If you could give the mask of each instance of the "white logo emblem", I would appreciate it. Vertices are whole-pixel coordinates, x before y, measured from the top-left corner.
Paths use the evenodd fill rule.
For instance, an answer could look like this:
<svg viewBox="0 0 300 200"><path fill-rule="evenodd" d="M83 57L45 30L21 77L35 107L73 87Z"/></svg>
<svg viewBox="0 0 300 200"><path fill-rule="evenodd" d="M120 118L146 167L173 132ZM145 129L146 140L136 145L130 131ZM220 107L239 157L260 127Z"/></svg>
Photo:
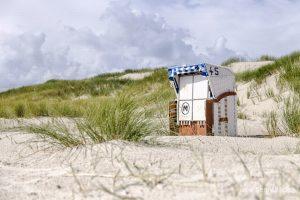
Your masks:
<svg viewBox="0 0 300 200"><path fill-rule="evenodd" d="M185 102L182 104L181 111L183 115L187 115L189 113L190 109L190 105L186 102Z"/></svg>

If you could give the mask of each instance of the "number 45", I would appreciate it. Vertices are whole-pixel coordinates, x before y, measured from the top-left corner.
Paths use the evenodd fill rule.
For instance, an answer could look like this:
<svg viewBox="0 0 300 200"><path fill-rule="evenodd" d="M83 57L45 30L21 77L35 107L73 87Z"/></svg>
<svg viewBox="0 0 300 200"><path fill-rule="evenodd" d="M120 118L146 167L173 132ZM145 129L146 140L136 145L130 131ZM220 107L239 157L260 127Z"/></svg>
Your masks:
<svg viewBox="0 0 300 200"><path fill-rule="evenodd" d="M209 69L210 75L219 75L219 71L218 67L214 67L210 66L210 71Z"/></svg>

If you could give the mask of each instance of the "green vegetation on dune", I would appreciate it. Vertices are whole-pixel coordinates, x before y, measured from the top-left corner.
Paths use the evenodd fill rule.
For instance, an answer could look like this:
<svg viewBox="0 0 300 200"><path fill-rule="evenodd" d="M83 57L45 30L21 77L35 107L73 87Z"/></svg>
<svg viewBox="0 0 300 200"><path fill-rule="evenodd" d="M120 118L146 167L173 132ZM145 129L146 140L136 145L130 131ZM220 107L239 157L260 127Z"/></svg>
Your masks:
<svg viewBox="0 0 300 200"><path fill-rule="evenodd" d="M154 126L152 122L161 119L166 119L168 115L168 102L176 97L173 90L170 86L165 67L156 69L128 70L122 72L104 74L90 78L81 80L50 80L43 84L24 87L19 88L0 93L0 118L27 118L43 116L56 117L69 117L83 120L74 120L80 135L72 135L69 130L59 123L55 126L29 126L30 131L51 139L56 141L64 146L75 146L85 144L87 139L93 142L100 142L115 139L122 139L135 141L143 136L160 129L161 131L168 126L158 128ZM261 84L265 78L275 73L279 74L281 84L285 84L291 87L294 92L300 96L300 52L296 52L278 59L273 63L254 70L236 74L237 81L255 81ZM293 134L299 135L300 129L300 113L298 97L294 99L285 101L284 116L286 125ZM142 72L152 72L149 76L139 80L121 79L120 76L130 73L140 73ZM271 59L266 56L260 59ZM233 62L234 59L228 61Z"/></svg>
<svg viewBox="0 0 300 200"><path fill-rule="evenodd" d="M229 66L234 63L239 62L245 62L249 60L243 57L231 57L227 59L220 64L223 66ZM257 59L254 61L273 61L277 60L277 58L273 56L267 55L263 55L261 56ZM251 61L250 59L249 61Z"/></svg>
<svg viewBox="0 0 300 200"><path fill-rule="evenodd" d="M168 82L167 72L165 68L158 68L160 69L127 70L123 73L115 73L102 75L85 80L73 81L77 86L65 85L61 84L68 82L52 80L43 84L20 88L0 94L0 117L9 118L23 117L27 118L40 116L61 117L68 117L71 122L67 122L63 119L58 118L54 118L52 122L35 125L24 125L21 129L38 135L51 143L65 147L84 145L90 143L97 143L112 140L119 139L131 141L137 141L142 137L152 133L160 133L166 129L158 118L166 118L168 113L167 110L169 100L174 98L174 93ZM129 73L142 73L140 72L152 72L149 76L139 80L119 79L120 76ZM104 87L109 88L106 93L98 93L93 96L90 92L90 86L85 82L92 82L98 87ZM51 91L60 90L63 86L65 90L64 97L53 92L52 95L44 95ZM75 130L69 128L70 123L75 125ZM74 88L79 88L80 92L76 93Z"/></svg>
<svg viewBox="0 0 300 200"><path fill-rule="evenodd" d="M42 122L38 125L34 124L26 125L19 129L23 130L36 134L50 143L64 147L69 147L103 142L113 140L118 140L137 141L143 137L148 135L156 131L160 131L153 122L153 120L146 115L147 110L139 107L136 100L129 96L123 95L119 95L111 99L103 99L99 102L95 102L88 107L83 117L79 119L65 119L57 118L53 119L49 122Z"/></svg>
<svg viewBox="0 0 300 200"><path fill-rule="evenodd" d="M295 92L296 94L300 94L300 52L295 52L291 54L280 58L275 61L274 63L266 65L254 70L238 73L236 76L237 81L251 81L253 80L259 83L261 83L267 77L277 72L278 73L281 80L286 82Z"/></svg>
<svg viewBox="0 0 300 200"><path fill-rule="evenodd" d="M47 83L32 86L28 86L10 90L6 92L0 93L0 97L13 97L11 96L19 97L32 98L32 100L38 100L46 98L57 98L66 99L72 96L78 96L86 94L94 96L101 95L108 95L111 91L116 89L131 82L131 80L125 79L119 79L115 78L114 81L110 80L112 74L109 74L105 76L99 76L88 79L80 80L52 80L45 82ZM112 77L120 77L119 73Z"/></svg>
<svg viewBox="0 0 300 200"><path fill-rule="evenodd" d="M149 135L152 130L152 121L148 118L146 116L147 109L139 109L139 107L136 100L129 96L125 95L120 95L115 98L111 100L105 100L95 104L88 109L85 115L85 120L78 126L82 133L86 133L94 142L98 142L116 139L120 139L124 140L133 141L139 140L143 136Z"/></svg>
<svg viewBox="0 0 300 200"><path fill-rule="evenodd" d="M125 93L135 97L138 101L140 106L146 106L148 107L157 102L165 103L174 97L173 91L169 86L166 69L161 68L157 69L128 70L118 73L112 73L104 74L87 79L81 80L72 80L68 81L64 80L50 80L43 84L23 87L0 93L0 118L32 117L41 116L51 116L55 117L59 116L74 117L80 117L84 115L87 108L91 106L94 102L98 102L104 99L109 99L120 93ZM132 73L141 73L144 72L151 72L151 75L140 80L120 79L119 77L125 74Z"/></svg>
<svg viewBox="0 0 300 200"><path fill-rule="evenodd" d="M124 86L128 85L135 82L129 79L118 79L123 75L130 73L136 73L149 72L154 70L146 68L144 69L136 70L132 69L126 70L123 72L109 73L101 74L97 76L86 79L80 80L59 80L53 79L46 82L42 84L21 87L19 88L13 89L0 93L0 98L11 99L18 99L22 98L28 100L33 100L35 101L47 99L68 99L71 97L77 97L82 95L101 96L106 96L119 89Z"/></svg>
<svg viewBox="0 0 300 200"><path fill-rule="evenodd" d="M246 61L246 59L242 57L233 57L229 58L221 63L221 66L229 66L229 65L234 63L237 62L242 62Z"/></svg>
<svg viewBox="0 0 300 200"><path fill-rule="evenodd" d="M293 97L295 98L286 99L284 103L284 110L283 115L285 120L285 124L288 129L290 132L290 133L295 135L300 136L300 97Z"/></svg>
<svg viewBox="0 0 300 200"><path fill-rule="evenodd" d="M277 58L273 56L267 55L263 55L261 56L256 60L259 61L275 61Z"/></svg>
<svg viewBox="0 0 300 200"><path fill-rule="evenodd" d="M82 116L86 107L94 101L98 101L104 98L109 98L114 96L115 94L124 92L137 98L141 105L148 105L160 102L165 103L174 97L174 93L169 86L166 70L162 68L158 69L127 70L123 72L102 74L91 78L80 80L50 80L43 84L23 87L0 93L0 117L8 118L19 117L50 116L62 116L75 117ZM237 74L237 81L249 81L254 80L261 83L266 77L278 71L282 80L286 81L298 93L300 93L300 53L296 52L292 54L278 59L272 64L266 65L258 69ZM142 72L153 72L150 76L140 80L120 79L119 77L128 73L140 73ZM231 58L230 62L244 60L240 58ZM269 59L270 56L262 56L262 59Z"/></svg>
<svg viewBox="0 0 300 200"><path fill-rule="evenodd" d="M286 134L300 136L300 75L300 52L295 52L289 55L276 59L274 63L263 66L257 69L236 74L237 81L244 81L246 82L251 81L255 81L258 83L262 83L267 77L276 73L279 75L279 82L281 86L288 86L295 95L288 98L284 100L283 116L284 124L286 130L278 131L280 132L276 134ZM274 130L270 132L278 132L276 126L277 120L273 113L269 118L269 126L271 123L272 130Z"/></svg>

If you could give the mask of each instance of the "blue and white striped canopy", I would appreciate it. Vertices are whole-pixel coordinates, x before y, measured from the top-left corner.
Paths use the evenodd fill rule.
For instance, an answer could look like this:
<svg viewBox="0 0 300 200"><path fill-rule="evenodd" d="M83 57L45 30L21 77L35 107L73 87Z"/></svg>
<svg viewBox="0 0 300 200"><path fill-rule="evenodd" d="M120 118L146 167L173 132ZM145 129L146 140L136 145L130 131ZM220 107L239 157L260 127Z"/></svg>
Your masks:
<svg viewBox="0 0 300 200"><path fill-rule="evenodd" d="M175 78L176 75L182 75L193 74L197 73L202 75L203 76L208 76L207 70L206 68L206 64L204 63L200 64L199 64L187 66L173 66L168 68L168 72L169 80L173 81L173 83L175 87L177 94L179 90L179 87L177 82Z"/></svg>
<svg viewBox="0 0 300 200"><path fill-rule="evenodd" d="M169 80L174 81L174 77L177 75L186 74L190 74L199 73L203 76L208 76L205 63L201 64L199 64L187 66L173 66L168 68L168 72Z"/></svg>

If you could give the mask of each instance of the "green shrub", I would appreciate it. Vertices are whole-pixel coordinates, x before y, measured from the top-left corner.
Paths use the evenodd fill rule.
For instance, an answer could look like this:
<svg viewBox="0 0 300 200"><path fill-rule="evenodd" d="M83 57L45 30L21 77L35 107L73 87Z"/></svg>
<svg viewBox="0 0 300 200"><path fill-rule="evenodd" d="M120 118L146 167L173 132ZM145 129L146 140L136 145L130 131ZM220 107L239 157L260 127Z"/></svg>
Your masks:
<svg viewBox="0 0 300 200"><path fill-rule="evenodd" d="M74 117L78 117L82 116L82 114L80 106L78 106L74 105L74 103L70 101L59 101L52 104L53 115L56 116Z"/></svg>
<svg viewBox="0 0 300 200"><path fill-rule="evenodd" d="M124 72L124 74L133 73L140 73L152 71L152 69L148 68L144 68L142 69L126 69Z"/></svg>
<svg viewBox="0 0 300 200"><path fill-rule="evenodd" d="M275 61L276 59L276 57L268 55L262 55L262 57L261 55L259 59L256 60L259 61Z"/></svg>
<svg viewBox="0 0 300 200"><path fill-rule="evenodd" d="M237 118L245 120L248 119L247 115L241 112L238 112L238 114Z"/></svg>
<svg viewBox="0 0 300 200"><path fill-rule="evenodd" d="M15 107L14 109L15 113L16 116L22 118L20 117L25 117L26 113L26 107L24 103L18 103Z"/></svg>
<svg viewBox="0 0 300 200"><path fill-rule="evenodd" d="M6 105L1 105L0 103L0 118L12 118L14 115L13 111L11 111L10 107L9 107Z"/></svg>
<svg viewBox="0 0 300 200"><path fill-rule="evenodd" d="M34 116L49 116L51 115L50 106L49 107L48 102L42 101L43 102L33 103L29 103L28 106L31 112L31 115Z"/></svg>

